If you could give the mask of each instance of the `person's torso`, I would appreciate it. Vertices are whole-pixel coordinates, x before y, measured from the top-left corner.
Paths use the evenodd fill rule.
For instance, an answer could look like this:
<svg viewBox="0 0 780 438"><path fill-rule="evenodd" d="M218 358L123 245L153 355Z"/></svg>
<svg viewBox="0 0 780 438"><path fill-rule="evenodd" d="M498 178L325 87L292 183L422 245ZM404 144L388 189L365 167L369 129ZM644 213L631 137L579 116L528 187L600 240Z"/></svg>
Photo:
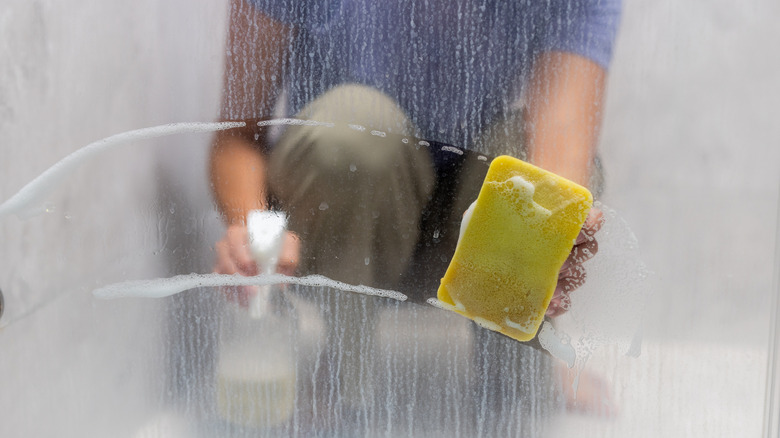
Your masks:
<svg viewBox="0 0 780 438"><path fill-rule="evenodd" d="M463 0L431 0L368 2L358 0L320 1L311 11L293 47L294 54L288 75L293 112L331 87L352 82L376 87L396 100L426 137L465 146L470 144L480 130L509 107L516 98L537 45L539 20L544 12L537 1Z"/></svg>

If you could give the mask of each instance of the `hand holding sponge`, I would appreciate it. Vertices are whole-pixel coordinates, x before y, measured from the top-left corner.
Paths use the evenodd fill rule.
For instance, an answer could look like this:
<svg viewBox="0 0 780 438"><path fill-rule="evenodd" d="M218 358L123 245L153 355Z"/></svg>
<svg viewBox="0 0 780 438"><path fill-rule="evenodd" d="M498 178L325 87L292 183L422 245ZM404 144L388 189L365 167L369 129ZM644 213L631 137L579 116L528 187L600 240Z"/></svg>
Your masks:
<svg viewBox="0 0 780 438"><path fill-rule="evenodd" d="M566 260L583 225L593 202L591 193L584 187L525 162L508 156L500 156L492 162L476 202L469 210L453 257L438 290L438 300L453 310L473 320L482 326L521 341L533 340L557 285L559 271Z"/></svg>

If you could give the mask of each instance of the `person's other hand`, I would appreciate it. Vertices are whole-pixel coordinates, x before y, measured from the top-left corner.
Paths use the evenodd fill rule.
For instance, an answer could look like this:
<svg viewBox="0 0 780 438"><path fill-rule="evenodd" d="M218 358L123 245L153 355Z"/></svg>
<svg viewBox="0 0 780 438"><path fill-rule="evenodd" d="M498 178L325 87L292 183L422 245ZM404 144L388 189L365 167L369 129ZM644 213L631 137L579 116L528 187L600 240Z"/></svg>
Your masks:
<svg viewBox="0 0 780 438"><path fill-rule="evenodd" d="M283 240L277 265L276 272L285 275L292 276L296 274L296 272L300 258L300 238L294 233L290 231L286 231Z"/></svg>
<svg viewBox="0 0 780 438"><path fill-rule="evenodd" d="M246 225L241 224L229 225L223 238L215 245L216 257L214 272L218 274L253 276L259 274L259 269L249 249L249 235ZM300 247L300 241L294 233L287 231L283 240L276 272L286 275L294 275L299 261ZM255 292L255 288L251 286L229 286L221 289L227 298L238 303L243 306L247 306L250 298Z"/></svg>
<svg viewBox="0 0 780 438"><path fill-rule="evenodd" d="M546 316L555 317L564 313L570 308L570 293L583 285L586 279L586 272L583 266L584 262L594 257L598 251L598 243L594 235L601 229L604 221L603 213L594 206L590 211L569 256L559 272L558 282L553 296L546 312Z"/></svg>
<svg viewBox="0 0 780 438"><path fill-rule="evenodd" d="M216 259L214 273L231 275L238 274L249 276L257 275L258 269L249 249L247 225L239 224L229 225L222 239L215 244ZM254 292L254 286L224 286L219 289L229 300L238 302L242 306L248 306L249 299Z"/></svg>
<svg viewBox="0 0 780 438"><path fill-rule="evenodd" d="M611 385L604 375L586 369L578 370L571 370L561 362L557 362L556 367L562 386L563 394L565 398L567 411L604 418L615 418L619 413L619 408L613 396Z"/></svg>
<svg viewBox="0 0 780 438"><path fill-rule="evenodd" d="M257 275L258 269L249 249L249 244L248 231L246 225L240 224L236 224L228 227L222 239L217 243L215 248L217 258L214 270L219 274L226 274L231 275L236 273L248 276Z"/></svg>

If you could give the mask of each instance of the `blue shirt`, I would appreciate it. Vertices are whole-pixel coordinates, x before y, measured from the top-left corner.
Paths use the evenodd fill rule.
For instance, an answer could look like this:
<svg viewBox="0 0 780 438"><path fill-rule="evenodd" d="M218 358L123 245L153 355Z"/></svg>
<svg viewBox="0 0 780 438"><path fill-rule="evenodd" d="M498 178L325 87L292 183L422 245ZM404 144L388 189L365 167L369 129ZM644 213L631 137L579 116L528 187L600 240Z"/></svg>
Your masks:
<svg viewBox="0 0 780 438"><path fill-rule="evenodd" d="M565 51L585 56L606 68L610 60L620 12L620 0L252 0L256 7L267 15L297 27L297 39L291 42L291 58L285 72L285 82L290 94L289 113L294 114L306 104L333 86L345 83L359 83L377 88L395 99L421 131L424 138L467 146L493 121L507 111L519 95L535 56L544 51Z"/></svg>

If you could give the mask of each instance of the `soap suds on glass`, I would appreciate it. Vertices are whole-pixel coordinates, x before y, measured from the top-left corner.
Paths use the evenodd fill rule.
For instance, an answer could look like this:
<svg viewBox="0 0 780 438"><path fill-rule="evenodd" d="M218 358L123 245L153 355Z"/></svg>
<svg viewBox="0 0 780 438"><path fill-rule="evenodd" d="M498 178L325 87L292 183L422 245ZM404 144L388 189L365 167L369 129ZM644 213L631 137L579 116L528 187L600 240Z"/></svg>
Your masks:
<svg viewBox="0 0 780 438"><path fill-rule="evenodd" d="M10 198L0 205L0 219L13 214L24 219L46 212L50 212L54 209L46 205L46 198L52 191L64 183L69 176L85 162L98 155L122 145L143 140L177 134L212 132L236 128L245 126L245 122L231 122L209 123L190 122L170 124L133 130L110 136L87 145L66 156L30 182Z"/></svg>
<svg viewBox="0 0 780 438"><path fill-rule="evenodd" d="M370 287L362 285L355 285L333 280L321 275L311 275L303 277L295 277L278 274L267 274L255 276L228 275L218 274L200 274L196 273L165 278L130 281L111 284L94 290L93 295L98 298L110 299L130 297L161 298L171 296L190 289L205 287L232 286L255 286L285 284L294 284L313 287L324 287L371 296L389 298L399 301L407 301L407 296L401 292Z"/></svg>

